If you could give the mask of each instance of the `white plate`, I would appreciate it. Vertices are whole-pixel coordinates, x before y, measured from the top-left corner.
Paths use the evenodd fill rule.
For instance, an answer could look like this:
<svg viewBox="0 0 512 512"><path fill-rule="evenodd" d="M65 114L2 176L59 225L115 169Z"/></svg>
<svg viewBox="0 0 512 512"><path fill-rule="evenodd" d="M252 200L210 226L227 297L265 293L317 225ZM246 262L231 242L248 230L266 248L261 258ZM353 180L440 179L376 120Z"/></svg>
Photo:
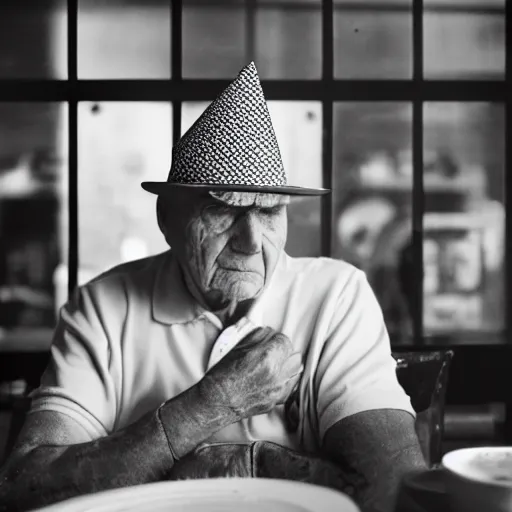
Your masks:
<svg viewBox="0 0 512 512"><path fill-rule="evenodd" d="M277 479L221 478L220 479L194 480L155 483L102 492L72 499L41 509L41 512L162 512L322 512L333 510L340 512L359 512L358 507L346 496L339 492L314 485Z"/></svg>

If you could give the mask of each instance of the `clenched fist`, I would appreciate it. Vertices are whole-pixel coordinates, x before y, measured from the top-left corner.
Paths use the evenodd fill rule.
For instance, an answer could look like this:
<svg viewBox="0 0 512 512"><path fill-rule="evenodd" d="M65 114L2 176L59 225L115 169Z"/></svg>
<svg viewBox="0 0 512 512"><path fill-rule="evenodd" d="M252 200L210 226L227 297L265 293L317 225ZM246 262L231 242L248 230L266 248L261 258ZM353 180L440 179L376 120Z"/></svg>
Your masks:
<svg viewBox="0 0 512 512"><path fill-rule="evenodd" d="M293 345L287 336L268 327L259 327L246 336L214 366L209 370L198 384L203 397L212 407L227 408L236 416L238 420L269 412L276 406L285 402L296 385L303 370L301 353L293 351Z"/></svg>

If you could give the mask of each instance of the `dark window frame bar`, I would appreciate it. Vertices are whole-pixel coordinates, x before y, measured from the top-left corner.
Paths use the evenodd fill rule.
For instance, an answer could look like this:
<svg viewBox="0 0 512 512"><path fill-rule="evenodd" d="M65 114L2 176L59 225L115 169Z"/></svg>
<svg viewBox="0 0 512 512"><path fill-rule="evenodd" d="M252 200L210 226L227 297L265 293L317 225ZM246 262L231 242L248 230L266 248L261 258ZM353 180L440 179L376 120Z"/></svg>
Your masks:
<svg viewBox="0 0 512 512"><path fill-rule="evenodd" d="M324 188L332 189L334 172L333 165L333 141L334 135L333 116L334 102L324 94L317 97L322 100L322 130L321 134L322 140L321 144L322 150L322 184ZM333 81L334 71L334 51L333 0L322 0L322 82L327 83ZM332 193L321 198L320 230L321 254L329 257L332 253L332 244L333 204Z"/></svg>
<svg viewBox="0 0 512 512"><path fill-rule="evenodd" d="M425 80L420 82L412 80L351 80L337 79L327 82L320 78L316 80L261 80L267 100L312 101L396 101L411 102L419 98L426 102L431 101L458 101L462 102L481 101L504 102L512 95L507 89L509 83L504 80ZM69 81L65 80L26 80L0 79L0 101L36 102L41 101L67 101L71 98L81 101L200 101L213 100L231 81L226 79L210 80L177 79L157 80L89 80L81 79Z"/></svg>
<svg viewBox="0 0 512 512"><path fill-rule="evenodd" d="M505 284L505 294L504 307L506 338L508 342L512 336L512 320L508 314L512 307L512 263L510 260L512 257L512 177L511 173L512 159L512 49L512 36L510 33L512 30L512 2L506 0L505 21L505 25L508 30L505 30L505 46L506 50L505 59L505 85L508 95L505 100L505 163L504 167L505 171L504 182L505 220L505 256L504 260ZM512 435L512 423L509 429ZM510 420L512 422L512 414Z"/></svg>
<svg viewBox="0 0 512 512"><path fill-rule="evenodd" d="M340 8L362 10L358 3L333 6L333 0L322 0L322 76L317 80L261 80L267 100L314 100L322 102L322 174L324 186L331 188L333 177L333 107L335 101L390 101L413 102L413 249L415 266L417 270L414 324L414 344L407 349L420 349L425 337L423 331L422 291L423 227L423 104L428 101L488 101L504 103L506 110L506 168L512 161L512 107L510 99L512 92L512 52L506 52L506 79L463 80L425 80L423 76L423 13L436 10L447 12L443 6L426 6L423 11L423 0L413 0L413 78L406 80L345 80L333 78L333 26L334 10ZM171 64L172 76L167 80L82 80L77 78L77 26L78 0L68 0L68 80L28 80L0 79L0 101L58 101L68 103L69 177L69 279L68 284L69 294L75 289L78 277L79 255L78 222L78 168L77 107L79 101L170 101L173 107L173 139L176 143L181 133L181 109L183 101L199 101L212 100L231 80L188 80L182 78L182 34L183 0L169 0L172 11ZM511 180L506 173L505 192L506 223L505 278L507 293L504 309L506 313L512 301L512 271L509 257L512 253L512 220L509 214L512 202ZM322 254L331 255L332 217L332 197L322 198ZM508 1L505 10L507 27L511 25L511 7ZM505 335L511 335L511 321L505 313L507 323ZM503 13L503 9L492 7L492 13ZM435 347L435 341L444 339L439 335L428 347ZM489 8L478 10L487 12Z"/></svg>
<svg viewBox="0 0 512 512"><path fill-rule="evenodd" d="M423 320L424 316L423 305L423 232L424 198L423 165L423 111L424 99L421 94L421 86L424 80L423 73L423 0L413 0L413 28L412 32L413 38L413 78L412 82L417 91L416 96L413 100L412 137L413 180L412 187L412 249L414 280L414 295L409 299L413 301L412 308L412 336L414 345L419 346L423 345L424 337Z"/></svg>
<svg viewBox="0 0 512 512"><path fill-rule="evenodd" d="M72 294L78 284L79 249L78 186L78 117L77 72L77 26L78 0L67 0L67 27L68 49L67 61L68 67L68 155L68 177L69 181L68 210L69 221L68 228L68 295Z"/></svg>
<svg viewBox="0 0 512 512"><path fill-rule="evenodd" d="M171 12L171 67L171 83L182 84L183 80L182 73L182 39L182 27L183 9L182 0L169 0ZM182 113L182 107L183 99L177 98L172 101L172 130L173 146L176 145L181 135ZM163 82L167 84L170 82L166 80Z"/></svg>

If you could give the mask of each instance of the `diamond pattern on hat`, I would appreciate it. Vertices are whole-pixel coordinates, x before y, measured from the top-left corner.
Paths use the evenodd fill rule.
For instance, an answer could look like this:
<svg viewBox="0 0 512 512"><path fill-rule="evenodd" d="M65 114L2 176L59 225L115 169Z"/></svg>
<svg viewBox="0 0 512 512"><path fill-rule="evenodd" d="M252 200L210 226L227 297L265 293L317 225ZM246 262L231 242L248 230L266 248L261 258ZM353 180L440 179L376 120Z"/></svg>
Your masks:
<svg viewBox="0 0 512 512"><path fill-rule="evenodd" d="M173 161L168 179L170 183L222 185L285 186L287 180L275 134L255 65L251 63L242 70L237 77L208 107L194 124L183 136L173 150Z"/></svg>

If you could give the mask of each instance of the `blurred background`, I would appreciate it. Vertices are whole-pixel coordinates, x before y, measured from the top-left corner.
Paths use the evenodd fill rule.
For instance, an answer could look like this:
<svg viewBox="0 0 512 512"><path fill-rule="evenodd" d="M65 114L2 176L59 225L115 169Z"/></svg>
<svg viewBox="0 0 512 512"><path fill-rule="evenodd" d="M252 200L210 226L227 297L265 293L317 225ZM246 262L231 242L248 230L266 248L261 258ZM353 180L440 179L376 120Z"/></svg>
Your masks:
<svg viewBox="0 0 512 512"><path fill-rule="evenodd" d="M322 19L321 0L184 0L181 18L181 78L218 92L217 80L230 80L253 58L263 80L278 84L278 100L269 95L269 106L290 184L323 186L326 171L332 173L333 194L327 210L318 198L295 199L290 207L288 251L292 256L330 256L347 260L366 272L382 307L394 345L409 345L413 342L414 285L423 281L423 343L432 337L447 343L504 344L504 244L505 104L489 101L443 101L423 103L423 169L424 191L423 242L423 279L419 277L412 248L412 220L413 208L412 103L405 101L334 101L329 107L329 124L324 120ZM0 343L49 345L57 311L67 298L69 245L68 108L67 101L3 101L0 95ZM79 101L77 111L78 199L78 283L82 283L118 263L163 251L166 247L156 223L154 197L140 190L140 181L165 179L170 165L171 149L177 130L185 131L214 97L213 92L201 101L183 101L169 93L169 101ZM143 89L147 81L172 80L173 15L169 0L79 0L77 16L77 80L119 84L120 98L126 81ZM505 78L505 0L425 0L423 18L423 72L425 80L497 81ZM414 77L412 0L333 1L332 79L387 83ZM51 82L68 80L67 2L56 0L4 2L0 5L0 80L23 79ZM295 81L310 81L313 87L308 100L285 100ZM321 235L328 228L330 254L326 254ZM325 159L325 151L333 149L331 159ZM179 124L174 117L179 100Z"/></svg>

